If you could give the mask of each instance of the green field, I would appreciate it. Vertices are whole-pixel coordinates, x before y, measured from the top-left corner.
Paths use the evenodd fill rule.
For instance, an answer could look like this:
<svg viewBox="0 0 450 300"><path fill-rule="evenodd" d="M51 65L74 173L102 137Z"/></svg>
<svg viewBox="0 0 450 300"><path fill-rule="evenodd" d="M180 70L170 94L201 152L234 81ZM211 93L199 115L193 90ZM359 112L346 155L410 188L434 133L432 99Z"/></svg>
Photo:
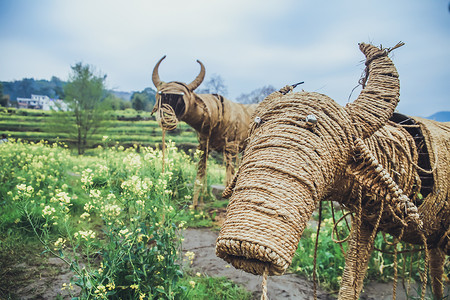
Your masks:
<svg viewBox="0 0 450 300"><path fill-rule="evenodd" d="M46 142L30 143L23 141L11 141L0 145L0 299L23 299L23 294L17 287L40 282L41 275L63 280L57 289L59 299L250 299L250 293L224 278L213 278L193 272L182 264L194 260L195 252L181 253L180 248L183 231L188 226L212 226L212 219L202 211L196 210L190 205L192 186L196 172L196 156L191 157L176 147L174 143L168 143L164 156L161 150L150 147L141 147L138 153L135 148L112 147L91 149L89 156L76 155L62 144L50 144ZM209 176L210 183L222 183L225 173L222 167L211 160ZM60 278L61 268L50 268L47 263L50 258L58 258L60 264L71 270L70 276ZM26 293L34 299L49 299L40 297L41 288ZM30 272L30 268L20 269L19 264L38 266L39 274Z"/></svg>
<svg viewBox="0 0 450 300"><path fill-rule="evenodd" d="M154 117L149 112L138 112L132 109L122 111L116 111L112 112L111 118L105 131L101 133L92 136L92 146L96 146L106 135L108 145L113 145L117 143L126 147L135 145L155 147L162 142L162 131ZM51 112L47 111L27 109L9 109L0 110L0 134L6 134L8 138L21 139L36 142L42 140L53 142L59 141L71 145L75 142L74 138L63 132L56 132L53 130L49 130L48 121L51 116ZM166 133L166 139L176 142L179 147L185 149L191 149L197 147L197 136L194 130L186 123L180 122L177 129Z"/></svg>

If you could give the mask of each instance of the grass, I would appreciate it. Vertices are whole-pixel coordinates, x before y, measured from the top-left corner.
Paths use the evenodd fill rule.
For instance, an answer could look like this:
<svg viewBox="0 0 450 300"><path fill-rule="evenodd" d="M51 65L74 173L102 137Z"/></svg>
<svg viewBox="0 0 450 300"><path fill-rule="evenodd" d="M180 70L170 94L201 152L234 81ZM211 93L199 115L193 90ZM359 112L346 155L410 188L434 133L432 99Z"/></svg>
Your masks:
<svg viewBox="0 0 450 300"><path fill-rule="evenodd" d="M188 276L181 281L185 286L189 286L187 293L187 299L210 300L210 299L225 300L231 299L236 300L247 300L251 299L252 294L244 289L244 288L234 283L225 277L211 277L198 274L201 276Z"/></svg>

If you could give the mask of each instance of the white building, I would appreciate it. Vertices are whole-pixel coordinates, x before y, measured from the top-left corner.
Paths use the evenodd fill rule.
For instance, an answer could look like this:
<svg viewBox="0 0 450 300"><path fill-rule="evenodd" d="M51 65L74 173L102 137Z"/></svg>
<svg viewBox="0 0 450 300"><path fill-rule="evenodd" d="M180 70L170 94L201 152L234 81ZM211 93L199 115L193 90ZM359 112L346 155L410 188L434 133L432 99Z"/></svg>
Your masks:
<svg viewBox="0 0 450 300"><path fill-rule="evenodd" d="M63 100L57 99L50 99L48 96L44 95L33 95L32 93L31 98L17 98L17 101L19 108L39 109L48 111L49 110L60 110L67 111L67 104L62 101Z"/></svg>

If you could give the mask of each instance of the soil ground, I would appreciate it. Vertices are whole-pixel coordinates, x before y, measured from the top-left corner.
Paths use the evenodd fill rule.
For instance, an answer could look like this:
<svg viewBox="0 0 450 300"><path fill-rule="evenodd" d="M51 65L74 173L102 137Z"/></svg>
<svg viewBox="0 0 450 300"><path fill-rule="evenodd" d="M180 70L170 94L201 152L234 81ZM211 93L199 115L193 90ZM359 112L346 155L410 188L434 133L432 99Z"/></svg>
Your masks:
<svg viewBox="0 0 450 300"><path fill-rule="evenodd" d="M13 290L7 291L1 288L0 299L55 299L59 294L62 299L70 299L67 290L61 290L62 285L69 282L72 274L67 265L60 260L52 257L44 259L37 253L34 259L32 255L24 261L9 266L1 271L1 276L9 276L15 281L11 285ZM260 299L262 277L246 273L233 267L215 256L215 243L219 231L206 228L200 229L187 229L184 233L183 252L191 251L195 253L194 261L189 267L191 271L214 277L226 277L250 291L255 299ZM313 298L313 286L312 282L295 274L286 274L282 276L269 277L268 284L268 295L270 299L295 299L300 300ZM366 300L383 300L392 299L392 283L371 283L366 284L361 299ZM323 290L319 288L317 292L318 300L336 299L336 295ZM397 289L397 299L401 300L408 299L400 283Z"/></svg>

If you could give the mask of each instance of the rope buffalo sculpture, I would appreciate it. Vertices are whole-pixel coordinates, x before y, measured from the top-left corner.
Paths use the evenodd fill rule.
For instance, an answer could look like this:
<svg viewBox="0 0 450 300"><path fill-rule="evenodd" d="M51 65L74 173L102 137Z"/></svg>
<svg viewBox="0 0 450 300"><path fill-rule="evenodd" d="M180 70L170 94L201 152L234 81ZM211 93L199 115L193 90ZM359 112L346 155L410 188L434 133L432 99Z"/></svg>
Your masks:
<svg viewBox="0 0 450 300"><path fill-rule="evenodd" d="M449 201L450 159L450 123L441 123L420 118L411 118L394 112L399 99L399 75L388 54L392 49L385 49L366 44L359 45L366 58L365 77L362 81L363 89L355 101L342 107L325 95L308 92L293 93L289 86L268 96L258 107L254 115L255 121L249 130L249 140L239 168L234 179L224 192L224 197L230 197L227 214L216 243L216 254L236 267L255 274L264 275L263 285L269 275L282 275L290 264L303 231L320 201L329 200L337 201L352 213L352 225L338 299L358 299L363 286L363 280L374 245L375 236L380 231L389 233L399 241L421 245L425 253L425 265L429 265L434 295L440 300L443 295L443 275L445 256L450 254L450 205ZM422 284L422 299L426 289Z"/></svg>
<svg viewBox="0 0 450 300"><path fill-rule="evenodd" d="M171 130L176 128L178 121L184 121L196 130L202 155L198 164L198 169L194 189L193 205L196 206L201 187L205 185L206 170L208 154L211 149L223 153L226 166L226 185L230 182L234 174L234 165L233 160L237 159L238 153L243 150L247 136L252 113L256 110L256 105L246 105L233 102L220 95L214 94L197 94L193 91L201 84L205 76L205 67L198 59L201 68L200 73L191 83L187 84L175 81L166 83L160 80L158 69L165 56L156 63L153 71L152 80L157 90L156 101L153 112L159 112L157 116L163 129Z"/></svg>

